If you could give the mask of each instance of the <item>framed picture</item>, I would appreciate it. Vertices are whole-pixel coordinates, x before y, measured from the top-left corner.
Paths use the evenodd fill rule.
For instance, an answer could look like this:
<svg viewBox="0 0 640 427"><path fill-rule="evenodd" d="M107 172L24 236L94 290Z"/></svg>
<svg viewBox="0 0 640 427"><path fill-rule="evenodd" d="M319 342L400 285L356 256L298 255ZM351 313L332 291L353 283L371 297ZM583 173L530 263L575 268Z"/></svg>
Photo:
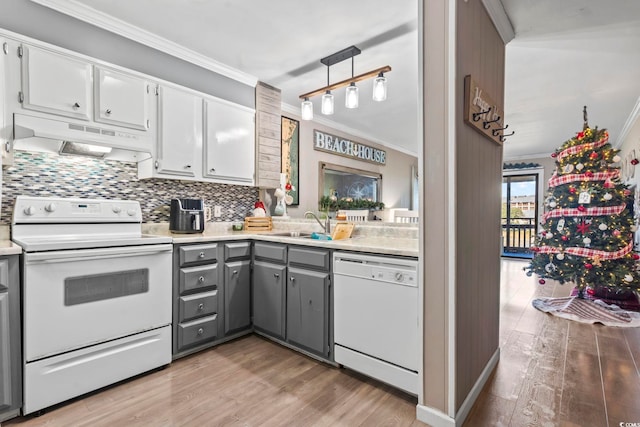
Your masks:
<svg viewBox="0 0 640 427"><path fill-rule="evenodd" d="M299 121L282 116L281 119L281 173L286 174L287 182L291 184L293 189L289 193L293 199L292 205L299 206Z"/></svg>

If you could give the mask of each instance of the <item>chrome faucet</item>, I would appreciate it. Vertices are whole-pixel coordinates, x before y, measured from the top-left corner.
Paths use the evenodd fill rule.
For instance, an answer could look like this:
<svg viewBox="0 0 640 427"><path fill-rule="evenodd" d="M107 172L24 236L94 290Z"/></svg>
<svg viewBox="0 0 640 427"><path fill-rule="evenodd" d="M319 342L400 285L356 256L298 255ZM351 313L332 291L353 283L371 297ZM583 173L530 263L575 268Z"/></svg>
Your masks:
<svg viewBox="0 0 640 427"><path fill-rule="evenodd" d="M304 215L305 219L308 215L312 215L318 223L323 229L325 233L326 234L330 234L331 231L330 226L330 219L328 215L327 216L324 226L318 217L314 212L310 211L306 211Z"/></svg>

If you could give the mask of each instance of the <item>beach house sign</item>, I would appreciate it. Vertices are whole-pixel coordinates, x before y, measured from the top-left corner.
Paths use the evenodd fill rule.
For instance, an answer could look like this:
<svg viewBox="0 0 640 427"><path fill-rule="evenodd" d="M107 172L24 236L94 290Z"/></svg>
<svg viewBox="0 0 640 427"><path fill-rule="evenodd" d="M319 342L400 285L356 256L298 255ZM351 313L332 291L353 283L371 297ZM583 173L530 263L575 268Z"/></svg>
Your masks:
<svg viewBox="0 0 640 427"><path fill-rule="evenodd" d="M382 165L386 165L386 151L364 144L355 142L341 137L317 130L314 130L314 149L346 157Z"/></svg>

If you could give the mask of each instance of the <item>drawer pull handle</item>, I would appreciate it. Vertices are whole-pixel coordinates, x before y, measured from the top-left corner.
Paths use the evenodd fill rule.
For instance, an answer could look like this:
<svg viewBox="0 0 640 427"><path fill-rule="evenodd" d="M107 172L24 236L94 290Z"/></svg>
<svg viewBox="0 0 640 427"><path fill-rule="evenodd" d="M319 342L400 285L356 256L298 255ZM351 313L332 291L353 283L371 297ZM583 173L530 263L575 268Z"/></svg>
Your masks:
<svg viewBox="0 0 640 427"><path fill-rule="evenodd" d="M201 276L198 278L198 282L203 283L205 280L204 276Z"/></svg>
<svg viewBox="0 0 640 427"><path fill-rule="evenodd" d="M105 112L106 115L110 115L112 112L112 110L111 109L107 109Z"/></svg>
<svg viewBox="0 0 640 427"><path fill-rule="evenodd" d="M238 271L236 270L234 270L232 274L234 275L238 274Z"/></svg>
<svg viewBox="0 0 640 427"><path fill-rule="evenodd" d="M295 281L295 279L292 275L292 277L290 277L290 281L293 282Z"/></svg>
<svg viewBox="0 0 640 427"><path fill-rule="evenodd" d="M197 332L197 335L202 335L204 333L204 329L203 328L199 328Z"/></svg>
<svg viewBox="0 0 640 427"><path fill-rule="evenodd" d="M204 310L204 303L200 303L198 306L198 311L200 311Z"/></svg>
<svg viewBox="0 0 640 427"><path fill-rule="evenodd" d="M72 107L73 107L74 110L76 110L80 108L80 104L77 102L75 102Z"/></svg>
<svg viewBox="0 0 640 427"><path fill-rule="evenodd" d="M277 278L279 278L281 276L279 275L280 274L274 273L274 277Z"/></svg>
<svg viewBox="0 0 640 427"><path fill-rule="evenodd" d="M200 252L198 256L200 257L198 258L203 258L205 257L205 253L204 252Z"/></svg>

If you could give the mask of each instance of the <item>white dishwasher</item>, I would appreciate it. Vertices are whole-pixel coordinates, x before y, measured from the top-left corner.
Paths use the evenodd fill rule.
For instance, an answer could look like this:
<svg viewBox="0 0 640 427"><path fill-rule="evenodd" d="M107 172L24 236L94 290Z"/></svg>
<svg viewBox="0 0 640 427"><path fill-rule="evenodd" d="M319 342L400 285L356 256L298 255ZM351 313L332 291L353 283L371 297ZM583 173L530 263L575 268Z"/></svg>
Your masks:
<svg viewBox="0 0 640 427"><path fill-rule="evenodd" d="M418 265L415 259L374 256L341 252L335 252L333 256L334 286L334 321L335 361L349 368L394 386L412 394L418 394L419 345L418 310Z"/></svg>

